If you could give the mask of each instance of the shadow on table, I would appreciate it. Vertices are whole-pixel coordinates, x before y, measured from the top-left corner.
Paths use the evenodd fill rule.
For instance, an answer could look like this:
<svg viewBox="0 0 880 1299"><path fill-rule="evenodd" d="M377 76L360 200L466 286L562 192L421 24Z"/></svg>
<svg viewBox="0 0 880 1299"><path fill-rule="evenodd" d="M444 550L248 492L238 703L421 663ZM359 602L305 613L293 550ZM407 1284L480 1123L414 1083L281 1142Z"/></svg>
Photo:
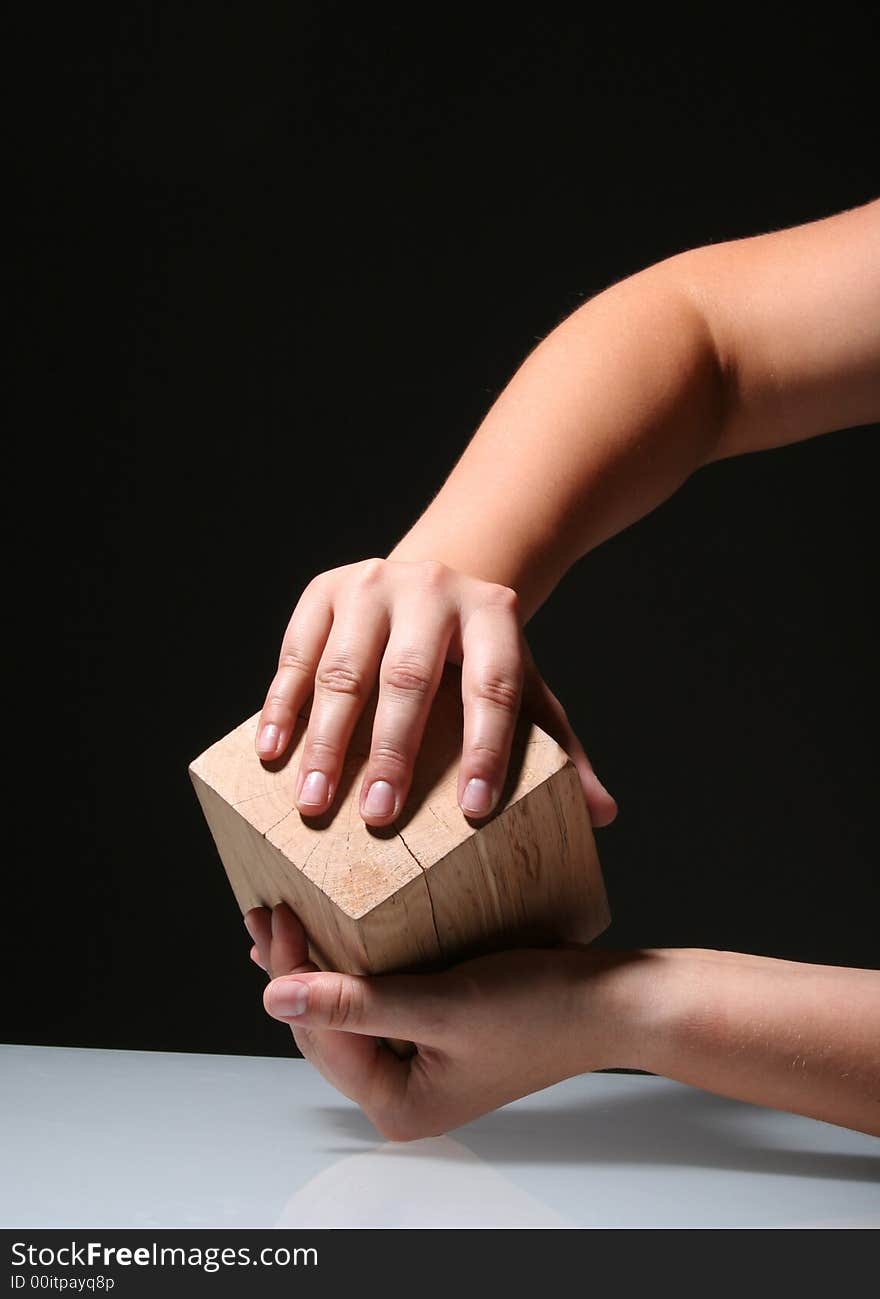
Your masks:
<svg viewBox="0 0 880 1299"><path fill-rule="evenodd" d="M838 1153L793 1143L812 1127L812 1120L783 1116L786 1123L779 1146L767 1139L764 1110L706 1092L658 1087L657 1095L622 1096L545 1108L503 1108L455 1131L456 1141L489 1163L623 1164L712 1168L751 1173L870 1182L880 1181L880 1154ZM349 1137L376 1142L378 1134L360 1110L326 1106L322 1113ZM402 1148L417 1152L421 1143ZM817 1137L824 1129L816 1124Z"/></svg>

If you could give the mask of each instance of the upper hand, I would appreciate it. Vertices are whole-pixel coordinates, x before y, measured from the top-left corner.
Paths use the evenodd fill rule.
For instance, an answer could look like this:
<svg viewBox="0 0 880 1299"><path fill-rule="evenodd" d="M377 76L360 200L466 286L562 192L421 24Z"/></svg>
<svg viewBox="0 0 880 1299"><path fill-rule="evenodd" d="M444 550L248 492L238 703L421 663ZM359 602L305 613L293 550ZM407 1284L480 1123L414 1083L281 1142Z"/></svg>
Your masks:
<svg viewBox="0 0 880 1299"><path fill-rule="evenodd" d="M616 802L600 783L559 701L539 675L522 632L516 591L472 577L437 562L410 562L372 558L324 572L311 580L296 605L282 643L278 667L265 699L257 732L257 752L264 761L279 758L289 744L298 713L311 692L315 691L295 786L295 801L302 814L318 815L331 806L352 732L378 674L379 690L371 746L360 794L360 814L369 825L386 825L399 816L411 784L415 759L446 660L461 663L464 727L457 796L464 813L480 818L492 812L504 783L516 721L520 708L564 748L578 768L593 825L605 825L616 816Z"/></svg>

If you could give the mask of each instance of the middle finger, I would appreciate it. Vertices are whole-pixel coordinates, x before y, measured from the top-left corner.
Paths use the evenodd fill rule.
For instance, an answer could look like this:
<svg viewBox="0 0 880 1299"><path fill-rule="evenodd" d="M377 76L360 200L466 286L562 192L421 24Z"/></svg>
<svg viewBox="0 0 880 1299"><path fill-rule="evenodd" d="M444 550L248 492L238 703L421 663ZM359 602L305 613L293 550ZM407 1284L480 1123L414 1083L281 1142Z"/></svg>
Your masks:
<svg viewBox="0 0 880 1299"><path fill-rule="evenodd" d="M361 789L361 816L371 825L386 825L399 814L411 786L414 764L431 707L438 688L457 615L456 609L425 595L395 608L391 632L381 666L379 696L373 723L371 750Z"/></svg>

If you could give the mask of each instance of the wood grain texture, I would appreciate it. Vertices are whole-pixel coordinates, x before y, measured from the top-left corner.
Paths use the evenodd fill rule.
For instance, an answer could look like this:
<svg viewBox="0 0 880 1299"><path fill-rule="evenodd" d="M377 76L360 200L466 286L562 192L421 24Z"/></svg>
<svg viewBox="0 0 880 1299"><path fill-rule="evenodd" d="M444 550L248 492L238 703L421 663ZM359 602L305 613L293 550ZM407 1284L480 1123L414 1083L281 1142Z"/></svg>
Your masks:
<svg viewBox="0 0 880 1299"><path fill-rule="evenodd" d="M496 813L481 822L464 817L455 795L462 740L461 670L448 665L432 707L406 805L391 827L379 830L366 826L358 812L358 796L369 747L377 695L375 690L355 728L334 806L321 817L303 817L293 804L293 790L308 719L300 717L286 755L274 764L261 763L254 750L258 713L208 749L189 766L192 781L241 910L287 902L300 917L309 935L312 957L319 966L357 974L442 967L471 955L515 945L591 940L609 924L608 905L589 818L576 769L556 742L522 717L518 723L507 780Z"/></svg>

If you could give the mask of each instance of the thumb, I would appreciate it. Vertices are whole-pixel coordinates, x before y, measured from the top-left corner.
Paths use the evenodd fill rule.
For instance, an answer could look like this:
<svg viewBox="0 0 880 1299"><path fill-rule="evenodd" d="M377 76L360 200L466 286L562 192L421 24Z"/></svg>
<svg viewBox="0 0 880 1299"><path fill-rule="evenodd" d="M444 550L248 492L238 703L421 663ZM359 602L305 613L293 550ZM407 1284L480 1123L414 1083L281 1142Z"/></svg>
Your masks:
<svg viewBox="0 0 880 1299"><path fill-rule="evenodd" d="M547 684L529 654L523 694L523 708L529 717L567 752L578 772L593 827L602 827L611 823L617 815L617 802L599 779L577 735L571 725L563 705Z"/></svg>
<svg viewBox="0 0 880 1299"><path fill-rule="evenodd" d="M441 1043L449 1031L452 1001L443 995L443 974L403 976L386 975L369 977L319 971L279 977L269 983L264 992L264 1007L271 1016L284 1022L374 1036L403 1039L425 1045Z"/></svg>

